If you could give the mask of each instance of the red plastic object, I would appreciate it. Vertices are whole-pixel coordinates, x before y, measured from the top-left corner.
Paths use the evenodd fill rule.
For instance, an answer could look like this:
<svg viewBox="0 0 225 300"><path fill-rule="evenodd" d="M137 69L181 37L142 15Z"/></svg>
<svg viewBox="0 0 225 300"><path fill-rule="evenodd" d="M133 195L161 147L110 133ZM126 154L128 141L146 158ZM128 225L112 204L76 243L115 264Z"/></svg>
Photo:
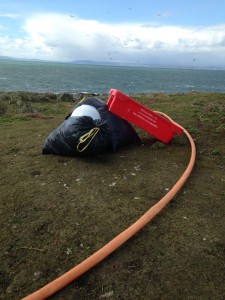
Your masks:
<svg viewBox="0 0 225 300"><path fill-rule="evenodd" d="M167 143L170 141L174 134L182 134L183 130L182 128L176 125L149 109L139 103L126 95L115 89L110 89L109 93L110 96L106 104L107 104L109 111L110 111L118 116L139 127L146 131L153 136L162 142Z"/></svg>

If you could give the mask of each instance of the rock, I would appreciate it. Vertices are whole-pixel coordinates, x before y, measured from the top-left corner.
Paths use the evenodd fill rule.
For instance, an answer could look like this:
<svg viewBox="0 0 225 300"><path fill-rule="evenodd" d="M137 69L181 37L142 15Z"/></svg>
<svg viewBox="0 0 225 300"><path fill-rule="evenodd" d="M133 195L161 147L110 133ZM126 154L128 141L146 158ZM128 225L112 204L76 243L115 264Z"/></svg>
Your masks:
<svg viewBox="0 0 225 300"><path fill-rule="evenodd" d="M31 106L32 105L28 102L20 99L18 101L17 99L16 106L17 104L16 112L19 113L33 113L37 112L37 110Z"/></svg>
<svg viewBox="0 0 225 300"><path fill-rule="evenodd" d="M74 99L72 94L68 93L61 93L63 94L59 94L58 97L58 101L67 102L74 102Z"/></svg>
<svg viewBox="0 0 225 300"><path fill-rule="evenodd" d="M0 104L0 116L1 116L5 115L6 111L7 111L7 109L6 105L5 105L1 103Z"/></svg>

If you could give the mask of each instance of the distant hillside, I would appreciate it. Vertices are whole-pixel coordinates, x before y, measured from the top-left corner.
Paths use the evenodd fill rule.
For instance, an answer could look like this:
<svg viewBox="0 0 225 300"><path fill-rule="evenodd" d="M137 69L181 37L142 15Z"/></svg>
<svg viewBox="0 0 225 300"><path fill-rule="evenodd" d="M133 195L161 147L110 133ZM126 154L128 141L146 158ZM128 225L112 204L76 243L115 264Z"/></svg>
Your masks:
<svg viewBox="0 0 225 300"><path fill-rule="evenodd" d="M218 66L212 67L214 66L202 66L184 65L178 65L172 64L174 65L168 64L169 65L162 64L164 65L158 64L147 64L149 63L142 64L137 62L137 63L118 62L106 61L101 61L85 60L65 61L44 60L38 59L17 58L13 57L5 56L0 56L0 61L22 61L27 62L25 61L36 62L40 62L59 63L63 63L85 65L113 66L117 66L138 67L159 68L164 68L185 69L201 69L206 70L204 69L213 70L225 70L225 66L218 67Z"/></svg>
<svg viewBox="0 0 225 300"><path fill-rule="evenodd" d="M12 57L4 56L0 56L0 60L13 60L13 58Z"/></svg>
<svg viewBox="0 0 225 300"><path fill-rule="evenodd" d="M43 62L47 62L47 60L35 59L19 58L12 57L6 56L0 56L0 61L3 61L1 60L6 61L10 60L13 61L36 61Z"/></svg>

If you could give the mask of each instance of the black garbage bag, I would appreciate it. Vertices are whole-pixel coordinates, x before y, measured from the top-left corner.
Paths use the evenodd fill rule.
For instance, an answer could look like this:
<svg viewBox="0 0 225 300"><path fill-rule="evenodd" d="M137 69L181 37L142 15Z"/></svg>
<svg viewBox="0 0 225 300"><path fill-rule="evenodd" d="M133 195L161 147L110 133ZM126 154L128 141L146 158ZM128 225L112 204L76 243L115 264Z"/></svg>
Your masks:
<svg viewBox="0 0 225 300"><path fill-rule="evenodd" d="M44 144L42 152L44 154L53 154L71 156L90 156L109 150L114 152L121 147L127 144L141 142L133 127L126 121L109 112L107 107L104 102L97 98L92 97L84 100L78 103L65 118L64 122L49 135ZM89 116L73 116L72 114L74 110L83 105L89 105L95 108L98 112L100 116L100 119L94 120Z"/></svg>
<svg viewBox="0 0 225 300"><path fill-rule="evenodd" d="M133 143L141 143L140 139L136 132L130 123L129 123L125 120L117 116L109 111L107 106L103 101L98 98L92 97L90 97L78 103L70 112L65 118L69 118L74 110L75 109L80 106L84 104L86 105L90 105L96 108L98 111L100 115L102 120L106 122L110 130L111 134L111 141L110 150L114 151L115 152L120 148L125 145L127 145Z"/></svg>
<svg viewBox="0 0 225 300"><path fill-rule="evenodd" d="M102 122L98 122L87 116L81 117L71 117L67 119L57 128L49 135L43 147L42 154L53 154L67 156L89 156L94 155L100 153L104 151L108 148L111 141L111 134L109 129L106 123Z"/></svg>

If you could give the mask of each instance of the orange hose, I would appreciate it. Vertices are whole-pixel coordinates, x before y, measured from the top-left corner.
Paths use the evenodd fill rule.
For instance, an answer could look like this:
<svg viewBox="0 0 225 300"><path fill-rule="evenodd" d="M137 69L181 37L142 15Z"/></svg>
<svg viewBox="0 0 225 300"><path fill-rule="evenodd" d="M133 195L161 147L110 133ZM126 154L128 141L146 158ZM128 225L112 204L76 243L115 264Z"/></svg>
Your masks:
<svg viewBox="0 0 225 300"><path fill-rule="evenodd" d="M175 184L169 192L160 200L154 205L141 217L133 224L117 236L104 246L82 262L64 274L43 287L33 293L22 299L23 300L42 300L47 298L55 293L70 283L90 269L96 265L104 259L123 244L148 223L169 203L175 195L181 188L189 176L193 168L195 162L196 152L195 144L190 134L183 128L182 128L188 139L191 145L191 155L189 163L186 169L179 180ZM167 115L160 112L155 112L167 118L172 122L177 125L181 127L180 125L176 123L170 118Z"/></svg>

